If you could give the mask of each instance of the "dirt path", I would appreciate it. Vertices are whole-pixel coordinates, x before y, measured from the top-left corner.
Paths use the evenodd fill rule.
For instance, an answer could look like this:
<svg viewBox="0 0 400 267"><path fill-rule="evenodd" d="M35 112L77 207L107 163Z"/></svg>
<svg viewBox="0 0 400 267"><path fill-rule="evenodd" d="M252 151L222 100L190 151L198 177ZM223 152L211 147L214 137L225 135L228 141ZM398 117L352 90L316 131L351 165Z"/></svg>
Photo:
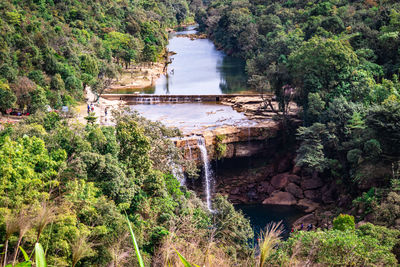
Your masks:
<svg viewBox="0 0 400 267"><path fill-rule="evenodd" d="M86 87L86 97L88 100L88 102L78 106L77 109L77 120L81 123L86 124L86 119L84 118L88 115L87 108L88 105L93 105L94 109L95 116L98 118L97 121L100 125L114 125L112 114L112 110L121 110L124 106L124 102L117 100L108 100L100 97L96 103L96 97L92 92L90 87ZM105 111L107 108L107 117Z"/></svg>

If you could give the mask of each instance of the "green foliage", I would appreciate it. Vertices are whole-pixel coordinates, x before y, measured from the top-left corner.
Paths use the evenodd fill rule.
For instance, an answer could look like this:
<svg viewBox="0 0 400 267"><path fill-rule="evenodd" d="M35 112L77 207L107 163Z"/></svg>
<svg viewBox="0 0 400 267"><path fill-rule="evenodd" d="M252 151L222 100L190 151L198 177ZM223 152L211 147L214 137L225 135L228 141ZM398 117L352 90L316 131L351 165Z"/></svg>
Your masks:
<svg viewBox="0 0 400 267"><path fill-rule="evenodd" d="M397 222L400 218L400 195L398 191L390 191L382 200L380 203L377 203L371 207L373 216L374 217L372 221L377 224L382 225L386 225L395 229L400 230L400 228Z"/></svg>
<svg viewBox="0 0 400 267"><path fill-rule="evenodd" d="M319 93L310 93L308 96L308 102L309 108L308 106L306 118L310 121L319 121L323 111L325 110L325 103L321 98Z"/></svg>
<svg viewBox="0 0 400 267"><path fill-rule="evenodd" d="M348 266L350 265L357 266L361 265L376 266L382 265L385 266L395 266L397 263L396 257L391 251L400 232L386 229L382 232L388 234L389 242L386 241L381 234L381 229L369 224L360 230L344 231L339 230L311 231L310 232L302 231L297 232L290 237L276 254L271 257L271 261L281 264L287 264L292 263L303 264L307 262L329 266L334 265ZM372 231L367 231L369 227Z"/></svg>
<svg viewBox="0 0 400 267"><path fill-rule="evenodd" d="M333 229L342 231L353 230L355 229L355 226L354 217L350 215L346 214L340 214L340 215L336 217L333 221Z"/></svg>
<svg viewBox="0 0 400 267"><path fill-rule="evenodd" d="M87 122L89 125L94 125L96 123L97 119L97 117L96 117L94 112L90 112L88 115L88 116L84 117L84 118Z"/></svg>
<svg viewBox="0 0 400 267"><path fill-rule="evenodd" d="M35 246L35 262L37 267L47 267L47 265L45 255L43 248L40 243L36 243Z"/></svg>
<svg viewBox="0 0 400 267"><path fill-rule="evenodd" d="M365 214L369 214L370 213L377 207L378 203L378 199L375 188L372 188L365 192L360 196L353 200L353 204L360 208L364 211Z"/></svg>
<svg viewBox="0 0 400 267"><path fill-rule="evenodd" d="M65 89L65 84L60 74L56 73L52 78L50 84L50 86L52 90L61 91Z"/></svg>
<svg viewBox="0 0 400 267"><path fill-rule="evenodd" d="M61 157L57 155L57 159L46 149L44 141L36 137L28 137L26 136L16 141L12 141L9 137L6 136L0 148L0 173L3 181L0 192L0 205L8 207L18 208L25 204L34 205L49 199L49 194L46 190L58 186L57 174L59 169L63 166L66 159L66 153Z"/></svg>
<svg viewBox="0 0 400 267"><path fill-rule="evenodd" d="M8 84L9 83L3 82L5 81L0 80L0 111L3 112L4 112L8 109L13 107L16 101L16 97L14 93L11 90Z"/></svg>
<svg viewBox="0 0 400 267"><path fill-rule="evenodd" d="M136 240L135 236L133 231L129 220L127 216L126 218L129 229L130 234L132 239L132 242L134 246L137 259L140 267L144 267L146 265L144 265L142 257L137 243Z"/></svg>
<svg viewBox="0 0 400 267"><path fill-rule="evenodd" d="M324 154L323 147L323 138L327 135L327 131L325 125L319 123L315 123L309 127L299 127L297 135L299 140L301 140L301 145L297 152L296 163L299 166L303 166L312 170L316 170L322 172L326 167L327 161Z"/></svg>
<svg viewBox="0 0 400 267"><path fill-rule="evenodd" d="M230 251L234 252L236 253L232 255L233 259L246 257L250 254L249 248L247 245L249 240L253 238L254 234L251 228L249 221L245 219L242 213L236 211L232 204L227 201L226 197L221 196L217 196L213 201L213 209L217 211L214 216L214 227L216 227L215 237L219 239L224 246L228 247Z"/></svg>
<svg viewBox="0 0 400 267"><path fill-rule="evenodd" d="M30 99L29 111L32 113L34 113L38 111L42 111L46 110L46 106L48 105L48 101L46 97L45 92L42 88L38 87L38 88L30 93Z"/></svg>
<svg viewBox="0 0 400 267"><path fill-rule="evenodd" d="M0 27L1 36L0 45L0 78L4 78L10 83L15 83L20 78L26 75L38 85L45 89L49 86L51 91L63 91L65 83L65 88L74 99L81 100L83 93L83 87L94 81L100 80L107 74L103 72L103 67L114 68L123 65L127 67L133 62L145 60L157 60L160 54L164 51L167 41L166 29L184 21L191 15L189 11L188 4L185 0L155 2L151 4L125 0L107 0L103 2L95 0L85 1L43 1L15 1L2 4ZM23 97L16 93L18 100ZM54 100L49 103L55 106Z"/></svg>
<svg viewBox="0 0 400 267"><path fill-rule="evenodd" d="M328 39L315 37L311 39L301 47L290 55L289 60L289 66L295 80L295 85L301 87L300 98L306 100L309 92L320 92L326 102L333 97L343 95L345 96L350 94L344 83L347 83L352 71L358 64L358 58L347 41Z"/></svg>
<svg viewBox="0 0 400 267"><path fill-rule="evenodd" d="M221 135L216 135L216 137L215 152L218 159L220 159L224 157L226 153L227 145L223 143L222 143L225 138L225 136Z"/></svg>
<svg viewBox="0 0 400 267"><path fill-rule="evenodd" d="M116 127L116 133L117 139L120 145L121 150L119 154L119 158L127 163L127 168L133 168L137 177L148 172L150 168L151 164L149 157L150 145L149 139L143 134L143 127L142 129L134 119L126 118L119 122Z"/></svg>

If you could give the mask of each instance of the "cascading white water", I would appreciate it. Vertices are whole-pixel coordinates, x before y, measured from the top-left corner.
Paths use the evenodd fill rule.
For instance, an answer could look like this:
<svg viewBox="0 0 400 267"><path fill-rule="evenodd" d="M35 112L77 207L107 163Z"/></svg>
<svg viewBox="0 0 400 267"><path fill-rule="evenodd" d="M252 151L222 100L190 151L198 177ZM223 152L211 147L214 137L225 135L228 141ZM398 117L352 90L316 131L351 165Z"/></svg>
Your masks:
<svg viewBox="0 0 400 267"><path fill-rule="evenodd" d="M208 155L206 147L204 138L200 137L199 136L198 142L198 146L201 153L202 160L203 164L204 173L205 181L206 201L207 207L210 212L213 212L211 205L211 190L212 176L212 172L208 159Z"/></svg>
<svg viewBox="0 0 400 267"><path fill-rule="evenodd" d="M193 159L192 154L191 146L190 146L188 142L186 143L189 151L189 160L192 160Z"/></svg>

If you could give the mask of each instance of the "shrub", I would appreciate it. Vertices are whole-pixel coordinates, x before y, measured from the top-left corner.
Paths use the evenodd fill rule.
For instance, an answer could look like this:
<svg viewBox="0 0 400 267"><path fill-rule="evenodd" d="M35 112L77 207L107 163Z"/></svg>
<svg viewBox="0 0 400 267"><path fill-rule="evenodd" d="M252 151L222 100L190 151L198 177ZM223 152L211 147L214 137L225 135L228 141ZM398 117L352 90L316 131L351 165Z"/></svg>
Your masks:
<svg viewBox="0 0 400 267"><path fill-rule="evenodd" d="M11 91L9 86L7 82L0 80L0 111L4 112L5 110L10 108L14 105L16 101L16 97L12 91Z"/></svg>
<svg viewBox="0 0 400 267"><path fill-rule="evenodd" d="M333 228L336 230L344 231L349 230L354 230L355 228L355 226L354 217L350 215L345 214L341 214L333 220Z"/></svg>

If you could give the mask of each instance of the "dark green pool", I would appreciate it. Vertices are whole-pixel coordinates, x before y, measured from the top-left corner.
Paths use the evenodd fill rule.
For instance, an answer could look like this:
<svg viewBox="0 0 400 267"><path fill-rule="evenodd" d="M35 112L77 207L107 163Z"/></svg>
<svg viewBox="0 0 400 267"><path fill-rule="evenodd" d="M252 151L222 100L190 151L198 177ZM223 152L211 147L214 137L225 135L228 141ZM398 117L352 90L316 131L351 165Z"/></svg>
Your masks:
<svg viewBox="0 0 400 267"><path fill-rule="evenodd" d="M250 219L251 224L256 237L257 238L261 230L263 230L268 223L273 222L277 222L282 221L284 228L285 232L283 235L284 239L288 237L290 233L292 225L296 220L305 214L304 212L293 206L270 205L256 204L239 204L234 206L235 208L242 211L246 217Z"/></svg>

